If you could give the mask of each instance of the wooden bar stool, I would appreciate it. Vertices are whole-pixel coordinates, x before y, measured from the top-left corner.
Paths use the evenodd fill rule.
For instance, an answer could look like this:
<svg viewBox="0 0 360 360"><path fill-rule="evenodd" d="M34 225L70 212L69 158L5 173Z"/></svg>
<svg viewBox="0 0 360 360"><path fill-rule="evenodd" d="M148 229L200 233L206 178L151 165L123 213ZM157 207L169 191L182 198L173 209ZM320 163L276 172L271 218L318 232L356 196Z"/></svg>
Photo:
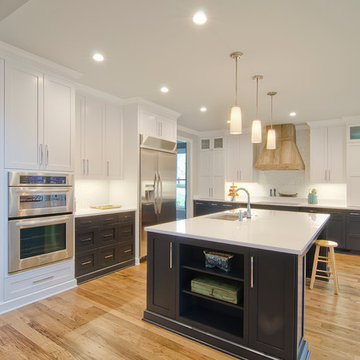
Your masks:
<svg viewBox="0 0 360 360"><path fill-rule="evenodd" d="M334 280L334 291L337 296L339 290L338 285L338 280L336 268L334 248L338 246L337 242L326 240L316 240L315 242L316 246L314 259L313 264L312 274L310 284L310 289L313 289L315 278L319 278L332 279ZM323 262L329 264L330 271L326 269L327 270L321 270L317 269L318 262ZM320 247L325 247L329 248L328 256L319 256ZM317 272L325 273L330 275L330 277L322 275L318 275Z"/></svg>

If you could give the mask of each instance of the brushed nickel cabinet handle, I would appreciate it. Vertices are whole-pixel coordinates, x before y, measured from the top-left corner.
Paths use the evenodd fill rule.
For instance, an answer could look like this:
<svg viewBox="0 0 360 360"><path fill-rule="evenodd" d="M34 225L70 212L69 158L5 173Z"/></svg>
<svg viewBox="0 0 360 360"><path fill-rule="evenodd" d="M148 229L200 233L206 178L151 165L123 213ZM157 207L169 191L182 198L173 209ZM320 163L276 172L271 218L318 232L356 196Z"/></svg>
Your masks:
<svg viewBox="0 0 360 360"><path fill-rule="evenodd" d="M170 246L169 257L169 268L172 269L173 265L173 259L172 261L173 253L172 255L173 251L173 244L171 241L169 245Z"/></svg>
<svg viewBox="0 0 360 360"><path fill-rule="evenodd" d="M39 159L40 165L42 165L43 161L43 145L41 144L39 144L39 155L40 161Z"/></svg>
<svg viewBox="0 0 360 360"><path fill-rule="evenodd" d="M132 251L132 249L128 249L124 251L124 253L128 253Z"/></svg>
<svg viewBox="0 0 360 360"><path fill-rule="evenodd" d="M89 161L87 158L87 175L89 175Z"/></svg>
<svg viewBox="0 0 360 360"><path fill-rule="evenodd" d="M92 240L92 238L90 237L87 238L79 240L82 242L87 242Z"/></svg>
<svg viewBox="0 0 360 360"><path fill-rule="evenodd" d="M51 276L41 279L33 281L33 284L37 284L43 282L48 281L54 278L54 276Z"/></svg>
<svg viewBox="0 0 360 360"><path fill-rule="evenodd" d="M86 173L86 171L85 168L86 170L85 161L87 160L83 159L82 162L82 166L83 170L82 173L85 177Z"/></svg>
<svg viewBox="0 0 360 360"><path fill-rule="evenodd" d="M251 276L250 285L252 289L254 286L254 259L252 255L251 257Z"/></svg>
<svg viewBox="0 0 360 360"><path fill-rule="evenodd" d="M114 257L113 256L113 254L109 255L108 255L103 258L107 259Z"/></svg>
<svg viewBox="0 0 360 360"><path fill-rule="evenodd" d="M107 234L103 235L103 238L108 238L113 237L113 234Z"/></svg>
<svg viewBox="0 0 360 360"><path fill-rule="evenodd" d="M84 266L89 264L93 261L90 260L88 261L82 262L81 265Z"/></svg>
<svg viewBox="0 0 360 360"><path fill-rule="evenodd" d="M107 161L107 176L109 176L109 161Z"/></svg>
<svg viewBox="0 0 360 360"><path fill-rule="evenodd" d="M48 166L49 160L49 153L48 146L46 143L45 147L45 151L46 159L45 165Z"/></svg>

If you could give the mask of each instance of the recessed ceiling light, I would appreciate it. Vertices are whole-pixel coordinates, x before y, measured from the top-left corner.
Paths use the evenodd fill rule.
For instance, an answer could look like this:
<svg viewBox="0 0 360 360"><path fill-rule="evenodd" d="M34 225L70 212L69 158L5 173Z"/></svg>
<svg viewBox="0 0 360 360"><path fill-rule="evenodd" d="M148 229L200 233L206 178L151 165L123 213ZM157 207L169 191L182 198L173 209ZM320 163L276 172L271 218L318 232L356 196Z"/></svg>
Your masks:
<svg viewBox="0 0 360 360"><path fill-rule="evenodd" d="M166 86L162 86L164 87L161 87L160 91L163 93L168 93L169 91L169 90Z"/></svg>
<svg viewBox="0 0 360 360"><path fill-rule="evenodd" d="M207 17L205 13L201 10L200 10L196 12L193 17L193 22L198 25L202 25L206 23L207 21Z"/></svg>
<svg viewBox="0 0 360 360"><path fill-rule="evenodd" d="M93 60L97 61L98 62L102 62L104 60L104 56L100 53L95 53L93 56Z"/></svg>
<svg viewBox="0 0 360 360"><path fill-rule="evenodd" d="M290 115L292 117L296 116L296 112L290 112L289 116Z"/></svg>
<svg viewBox="0 0 360 360"><path fill-rule="evenodd" d="M207 108L203 106L203 107L200 108L201 113L202 112L206 112L207 110Z"/></svg>

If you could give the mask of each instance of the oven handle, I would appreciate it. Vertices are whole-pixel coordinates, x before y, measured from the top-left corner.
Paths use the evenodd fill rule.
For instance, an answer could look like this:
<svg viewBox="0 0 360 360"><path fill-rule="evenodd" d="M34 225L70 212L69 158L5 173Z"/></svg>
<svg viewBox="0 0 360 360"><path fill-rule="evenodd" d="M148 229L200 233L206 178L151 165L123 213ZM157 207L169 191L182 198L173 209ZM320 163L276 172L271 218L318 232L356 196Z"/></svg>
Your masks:
<svg viewBox="0 0 360 360"><path fill-rule="evenodd" d="M47 219L42 220L38 219L39 220L25 221L19 221L15 223L16 226L25 228L26 227L33 227L39 225L50 225L57 224L61 223L66 222L70 219L70 216L64 216L60 217L57 217L50 220L45 220Z"/></svg>
<svg viewBox="0 0 360 360"><path fill-rule="evenodd" d="M60 188L53 188L43 189L43 187L40 191L37 187L37 189L18 189L14 191L17 193L36 193L40 195L41 194L65 192L69 192L73 189L68 187L62 188L58 187Z"/></svg>

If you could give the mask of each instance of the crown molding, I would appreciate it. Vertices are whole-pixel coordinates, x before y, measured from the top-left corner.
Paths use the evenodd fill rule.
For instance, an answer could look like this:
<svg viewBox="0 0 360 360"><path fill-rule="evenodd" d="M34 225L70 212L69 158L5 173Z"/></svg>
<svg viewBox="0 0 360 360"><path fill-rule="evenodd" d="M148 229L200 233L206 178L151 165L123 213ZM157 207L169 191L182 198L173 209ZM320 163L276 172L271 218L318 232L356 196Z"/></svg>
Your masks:
<svg viewBox="0 0 360 360"><path fill-rule="evenodd" d="M305 123L311 128L328 127L330 127L344 125L345 125L345 120L342 118L338 119L320 120L308 122Z"/></svg>
<svg viewBox="0 0 360 360"><path fill-rule="evenodd" d="M84 95L84 96L88 95L101 98L109 102L121 105L124 103L124 100L116 96L88 86L80 83L75 83L75 89L77 94L80 95Z"/></svg>
<svg viewBox="0 0 360 360"><path fill-rule="evenodd" d="M49 60L16 47L1 41L0 42L0 57L2 57L6 60L14 60L18 62L24 62L25 59L29 63L33 66L41 66L41 68L50 72L62 75L72 79L77 80L82 77L82 73Z"/></svg>
<svg viewBox="0 0 360 360"><path fill-rule="evenodd" d="M201 134L202 133L196 130L185 127L184 126L178 125L177 128L178 132L180 129L180 131L188 133L196 136L200 136Z"/></svg>

